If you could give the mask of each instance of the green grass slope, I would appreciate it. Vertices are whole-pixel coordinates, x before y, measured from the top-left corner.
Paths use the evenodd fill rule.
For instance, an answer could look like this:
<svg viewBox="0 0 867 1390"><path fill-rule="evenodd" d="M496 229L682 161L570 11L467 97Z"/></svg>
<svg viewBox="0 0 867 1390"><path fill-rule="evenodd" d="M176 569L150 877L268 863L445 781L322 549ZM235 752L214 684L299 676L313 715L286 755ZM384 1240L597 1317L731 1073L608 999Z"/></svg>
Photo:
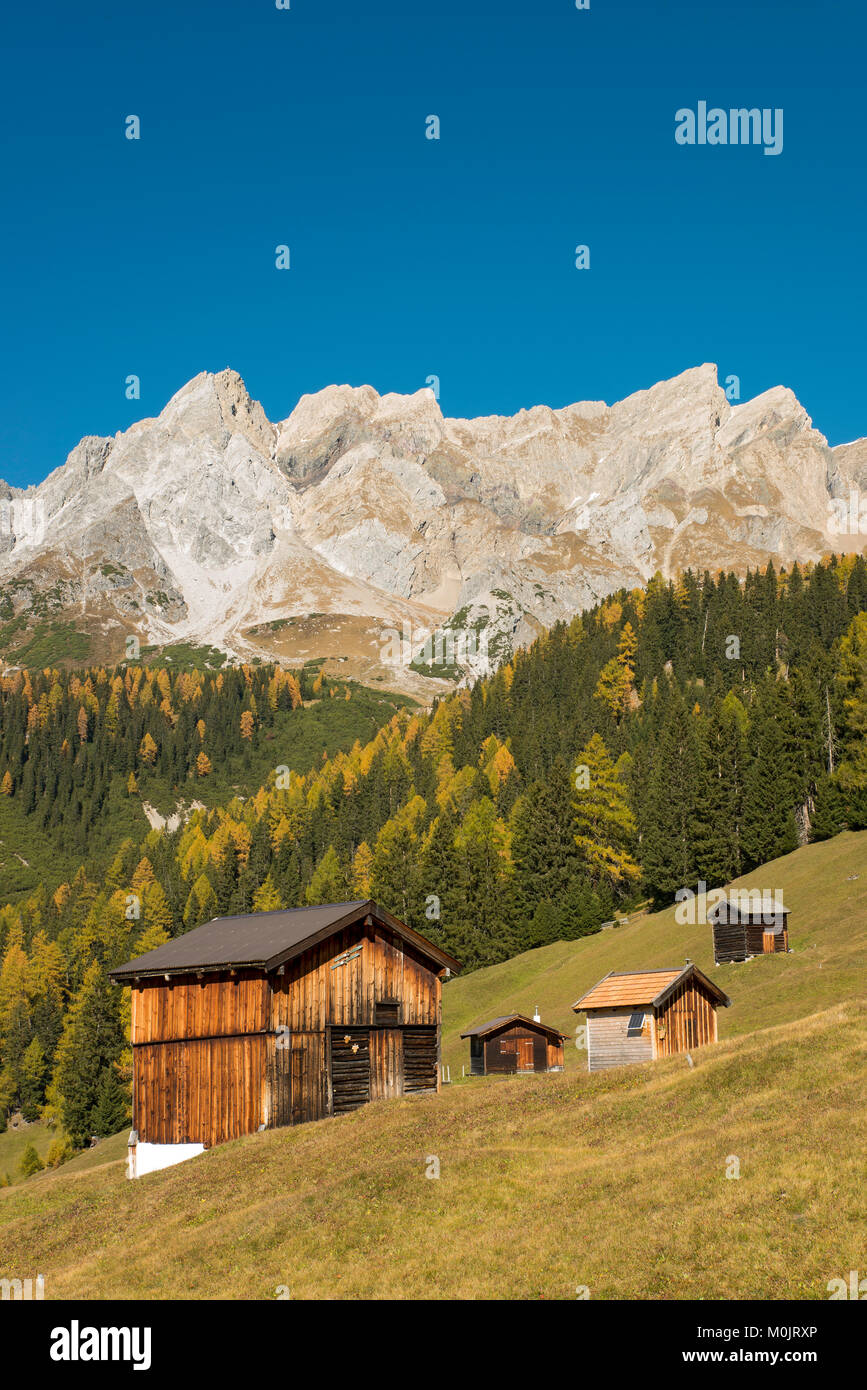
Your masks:
<svg viewBox="0 0 867 1390"><path fill-rule="evenodd" d="M850 1004L700 1051L691 1070L682 1058L590 1077L567 1073L454 1086L438 1097L375 1103L345 1117L249 1137L130 1184L121 1161L83 1171L38 1175L19 1187L0 1191L0 1275L45 1274L47 1298L273 1298L282 1285L293 1298L461 1298L572 1299L585 1286L593 1298L827 1298L827 1281L863 1265L865 1112L863 1107L867 1030L863 1007ZM439 1160L440 1178L426 1177L432 1155ZM728 1178L735 1157L741 1176Z"/></svg>
<svg viewBox="0 0 867 1390"><path fill-rule="evenodd" d="M847 833L800 849L737 881L737 886L781 891L789 916L790 953L714 967L710 926L678 924L673 907L575 942L559 942L449 982L444 989L443 1057L455 1080L469 1061L468 1043L459 1039L462 1030L511 1011L532 1015L537 1004L542 1019L567 1033L566 1067L586 1066L586 1053L579 1053L571 1041L581 1017L573 1013L570 1005L609 971L681 966L688 956L731 997L733 1007L719 1011L720 1038L735 1036L777 1023L792 1021L867 991L867 832Z"/></svg>
<svg viewBox="0 0 867 1390"><path fill-rule="evenodd" d="M17 1129L8 1129L0 1134L0 1176L4 1176L13 1184L24 1181L18 1169L27 1145L32 1145L40 1158L44 1163L56 1133L50 1126L40 1120Z"/></svg>
<svg viewBox="0 0 867 1390"><path fill-rule="evenodd" d="M693 1068L684 1057L589 1076L574 1046L562 1075L478 1079L445 1087L441 1095L377 1103L340 1118L251 1136L134 1183L126 1181L121 1135L62 1168L0 1192L0 1277L45 1275L47 1298L273 1298L282 1287L294 1298L572 1298L585 1287L593 1298L828 1298L828 1281L863 1266L865 1218L864 1158L867 1135L867 984L864 977L867 914L867 834L807 847L751 877L756 886L780 887L791 910L792 955L713 969L707 927L680 928L669 911L580 942L558 944L449 984L445 993L445 1049L459 1075L466 1023L514 1008L533 1009L572 1033L571 1002L608 969L677 964L687 954L717 977L734 999L719 1045L695 1051Z"/></svg>

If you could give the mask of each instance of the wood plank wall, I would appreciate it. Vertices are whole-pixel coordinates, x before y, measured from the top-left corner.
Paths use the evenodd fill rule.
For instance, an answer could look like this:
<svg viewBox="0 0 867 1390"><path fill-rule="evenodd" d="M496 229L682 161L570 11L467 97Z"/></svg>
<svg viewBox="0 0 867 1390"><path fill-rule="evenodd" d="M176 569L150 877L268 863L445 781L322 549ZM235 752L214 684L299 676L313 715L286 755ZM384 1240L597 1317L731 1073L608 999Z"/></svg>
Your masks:
<svg viewBox="0 0 867 1390"><path fill-rule="evenodd" d="M208 972L199 979L194 976L173 976L170 981L147 979L132 988L133 1011L131 1040L134 1046L139 1043L257 1033L270 1028L270 989L267 978L261 971L244 970L232 976L227 972Z"/></svg>
<svg viewBox="0 0 867 1390"><path fill-rule="evenodd" d="M411 945L386 929L355 924L288 963L282 975L246 970L156 980L143 980L132 988L134 1127L144 1143L200 1142L213 1144L270 1126L315 1120L331 1113L330 1027L371 1030L371 1097L438 1088L442 985L438 975ZM378 1002L397 1000L397 1028L374 1028Z"/></svg>
<svg viewBox="0 0 867 1390"><path fill-rule="evenodd" d="M436 972L419 957L412 946L380 928L363 929L356 925L326 940L286 966L284 974L274 978L270 1020L271 1028L286 1027L293 1031L321 1032L329 1025L361 1026L374 1024L377 1000L398 1000L398 1024L441 1024L441 983Z"/></svg>
<svg viewBox="0 0 867 1390"><path fill-rule="evenodd" d="M546 1046L546 1061L548 1069L562 1069L564 1065L564 1043L555 1041L548 1038Z"/></svg>
<svg viewBox="0 0 867 1390"><path fill-rule="evenodd" d="M676 1054L715 1041L716 1037L715 1005L703 988L698 985L693 978L681 984L657 1012L657 1055L661 1057Z"/></svg>
<svg viewBox="0 0 867 1390"><path fill-rule="evenodd" d="M777 934L764 924L734 923L718 923L713 926L714 962L742 962L750 956L788 951L788 932L786 927Z"/></svg>
<svg viewBox="0 0 867 1390"><path fill-rule="evenodd" d="M748 953L746 938L746 927L741 923L718 922L713 927L714 958L716 963L721 962L739 962L745 960Z"/></svg>
<svg viewBox="0 0 867 1390"><path fill-rule="evenodd" d="M522 1039L531 1041L533 1046L533 1070L545 1071L547 1064L546 1036L521 1024L508 1027L485 1038L485 1070L489 1074L512 1073L518 1071L518 1059L517 1040Z"/></svg>
<svg viewBox="0 0 867 1390"><path fill-rule="evenodd" d="M587 1015L588 1069L594 1071L616 1066L652 1060L653 1050L649 1008L645 1009L644 1027L640 1036L632 1037L627 1036L630 1017L638 1008L610 1008L591 1011Z"/></svg>
<svg viewBox="0 0 867 1390"><path fill-rule="evenodd" d="M370 1078L371 1082L370 1093L372 1100L392 1098L402 1094L404 1081L404 1060L403 1029L373 1029L370 1034Z"/></svg>
<svg viewBox="0 0 867 1390"><path fill-rule="evenodd" d="M198 1142L209 1146L256 1131L265 1120L266 1038L262 1035L253 1036L138 1045L135 1050L135 1083L133 1125L142 1141L164 1144Z"/></svg>

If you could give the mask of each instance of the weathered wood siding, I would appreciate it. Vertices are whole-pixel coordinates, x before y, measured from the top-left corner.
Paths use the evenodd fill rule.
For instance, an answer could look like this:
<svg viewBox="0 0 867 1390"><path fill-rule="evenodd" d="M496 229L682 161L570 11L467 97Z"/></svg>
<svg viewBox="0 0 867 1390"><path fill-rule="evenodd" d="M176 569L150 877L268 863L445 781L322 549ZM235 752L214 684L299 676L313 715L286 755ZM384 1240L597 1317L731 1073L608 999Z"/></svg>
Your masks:
<svg viewBox="0 0 867 1390"><path fill-rule="evenodd" d="M713 925L714 958L716 963L727 962L741 962L752 956L788 951L788 931L785 927L779 932L774 932L773 927L765 923L721 922Z"/></svg>
<svg viewBox="0 0 867 1390"><path fill-rule="evenodd" d="M774 953L786 951L788 947L788 935L785 929L775 933L773 927L765 924L751 924L746 929L747 955L754 955Z"/></svg>
<svg viewBox="0 0 867 1390"><path fill-rule="evenodd" d="M690 1050L714 1041L717 1037L716 1008L712 1000L694 979L689 979L678 987L669 999L658 1009L656 1021L657 1055L662 1057Z"/></svg>
<svg viewBox="0 0 867 1390"><path fill-rule="evenodd" d="M549 1063L550 1048L545 1034L521 1024L516 1024L491 1034L482 1039L484 1060L481 1070L488 1074L509 1074L521 1071L546 1071L550 1065L558 1065L558 1063ZM559 1066L563 1064L562 1046L553 1049L555 1053L559 1052ZM471 1072L478 1065L471 1052Z"/></svg>
<svg viewBox="0 0 867 1390"><path fill-rule="evenodd" d="M438 1090L442 984L436 971L411 944L385 928L358 923L287 964L282 974L250 970L144 980L132 987L133 1125L142 1141L160 1143L201 1142L210 1145L267 1127L305 1122L350 1109L369 1099Z"/></svg>
<svg viewBox="0 0 867 1390"><path fill-rule="evenodd" d="M167 982L161 978L144 980L132 987L132 1017L131 1040L134 1047L138 1043L259 1033L269 1029L271 992L266 975L260 971L244 970L232 976L227 972L205 974L200 979L195 976L174 976Z"/></svg>
<svg viewBox="0 0 867 1390"><path fill-rule="evenodd" d="M713 925L714 963L729 962L739 962L745 960L748 954L746 939L746 929L742 923L734 923L720 922Z"/></svg>
<svg viewBox="0 0 867 1390"><path fill-rule="evenodd" d="M323 1031L328 1025L374 1026L377 1000L396 1000L399 1004L397 1023L405 1025L429 1024L439 1026L441 1019L441 983L436 973L416 954L413 947L380 927L365 929L356 925L316 946L286 966L283 976L274 976L270 1026L303 1031Z"/></svg>
<svg viewBox="0 0 867 1390"><path fill-rule="evenodd" d="M616 1066L653 1060L653 1048L650 1009L645 1009L644 1025L640 1036L631 1037L627 1036L629 1021L633 1013L638 1012L638 1008L611 1008L588 1012L587 1018L588 1070L593 1071Z"/></svg>
<svg viewBox="0 0 867 1390"><path fill-rule="evenodd" d="M256 1131L267 1119L266 1038L259 1036L200 1039L139 1045L135 1048L133 1125L142 1141L167 1144L199 1142L209 1146Z"/></svg>
<svg viewBox="0 0 867 1390"><path fill-rule="evenodd" d="M404 1035L401 1029L377 1028L370 1031L370 1096L371 1100L392 1098L403 1094L404 1076Z"/></svg>
<svg viewBox="0 0 867 1390"><path fill-rule="evenodd" d="M262 1119L269 1127L277 1127L322 1118L329 1113L327 1042L325 1034L284 1031L267 1037L267 1114Z"/></svg>
<svg viewBox="0 0 867 1390"><path fill-rule="evenodd" d="M564 1043L548 1039L546 1046L546 1060L548 1070L553 1070L562 1069L564 1065Z"/></svg>
<svg viewBox="0 0 867 1390"><path fill-rule="evenodd" d="M430 1025L414 1028L406 1028L403 1032L403 1067L404 1071L403 1094L435 1093L440 1087L439 1056L439 1031Z"/></svg>
<svg viewBox="0 0 867 1390"><path fill-rule="evenodd" d="M346 1113L368 1102L371 1098L371 1068L370 1029L350 1029L345 1026L331 1030L331 1079L333 1114Z"/></svg>

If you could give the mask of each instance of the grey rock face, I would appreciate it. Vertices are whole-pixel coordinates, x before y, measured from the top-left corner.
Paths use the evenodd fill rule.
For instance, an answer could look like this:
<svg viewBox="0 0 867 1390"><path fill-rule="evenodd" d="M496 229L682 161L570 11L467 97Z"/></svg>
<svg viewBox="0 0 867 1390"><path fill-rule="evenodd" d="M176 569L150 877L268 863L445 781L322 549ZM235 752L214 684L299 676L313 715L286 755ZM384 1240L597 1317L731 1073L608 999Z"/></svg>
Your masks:
<svg viewBox="0 0 867 1390"><path fill-rule="evenodd" d="M271 424L236 372L202 373L177 392L161 413L108 440L88 436L39 487L20 491L0 482L0 590L12 580L34 593L64 579L82 603L100 602L149 641L191 640L249 655L257 650L249 628L298 614L366 615L379 624L413 620L429 630L452 630L459 619L477 633L488 615L494 664L540 629L619 588L685 568L740 569L768 561L808 561L842 545L833 524L833 500L867 487L867 440L830 449L791 391L779 386L746 403L730 406L709 363L615 403L584 402L557 411L540 405L511 417L444 419L431 391L381 396L370 387L333 386L302 398L286 420ZM853 537L844 548L863 548L866 537Z"/></svg>

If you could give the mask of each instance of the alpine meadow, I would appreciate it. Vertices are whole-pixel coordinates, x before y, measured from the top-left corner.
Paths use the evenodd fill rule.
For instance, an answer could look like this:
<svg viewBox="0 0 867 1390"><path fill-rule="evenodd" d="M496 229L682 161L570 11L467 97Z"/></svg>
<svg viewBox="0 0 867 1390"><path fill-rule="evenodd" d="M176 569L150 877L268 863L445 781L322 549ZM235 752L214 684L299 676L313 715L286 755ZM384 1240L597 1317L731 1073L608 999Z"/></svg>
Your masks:
<svg viewBox="0 0 867 1390"><path fill-rule="evenodd" d="M11 847L35 839L48 849L38 888L20 887L0 911L0 1113L56 1121L55 1159L128 1122L130 1063L124 1000L106 972L213 918L370 897L473 970L550 943L585 936L647 901L661 907L687 886L718 887L813 840L867 827L867 563L851 556L799 570L681 578L621 593L546 634L494 674L421 710L325 678L266 666L210 670L139 664L111 670L14 672L3 677L0 785L5 867L23 878L25 856ZM187 808L173 830L147 828L144 804ZM362 741L356 731L378 708L382 725Z"/></svg>

